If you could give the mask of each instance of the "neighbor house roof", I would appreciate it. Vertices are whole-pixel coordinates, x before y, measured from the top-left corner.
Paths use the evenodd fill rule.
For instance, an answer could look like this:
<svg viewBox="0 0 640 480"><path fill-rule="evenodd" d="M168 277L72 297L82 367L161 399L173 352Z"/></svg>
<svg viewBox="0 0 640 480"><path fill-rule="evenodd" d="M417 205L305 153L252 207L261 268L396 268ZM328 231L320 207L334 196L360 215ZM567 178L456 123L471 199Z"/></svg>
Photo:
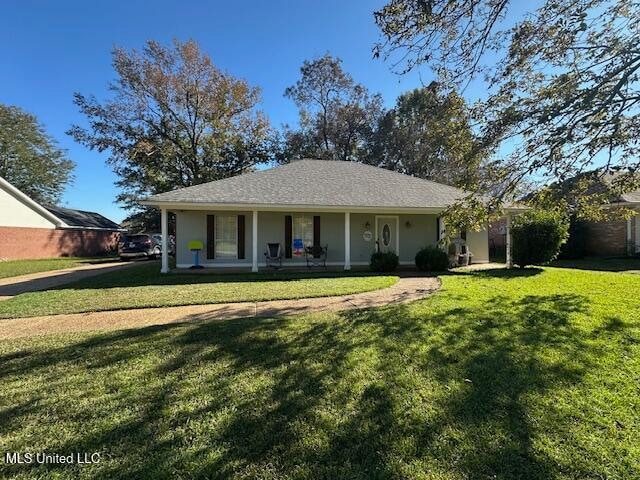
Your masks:
<svg viewBox="0 0 640 480"><path fill-rule="evenodd" d="M53 207L47 206L46 209L58 218L63 221L66 227L71 228L97 229L108 230L120 230L123 228L118 224L97 213L93 212L79 210L59 207Z"/></svg>
<svg viewBox="0 0 640 480"><path fill-rule="evenodd" d="M464 191L450 186L355 162L303 159L270 169L257 171L225 179L180 189L151 196L143 203L149 205L165 205L169 206L182 204L274 206L307 206L361 208L444 208L467 196Z"/></svg>
<svg viewBox="0 0 640 480"><path fill-rule="evenodd" d="M620 187L614 190L615 181L621 177L622 173L617 172L615 173L610 173L599 176L600 182L603 186L604 190L607 190L611 192L613 196L612 202L619 203L640 203L640 190L636 190L624 193L619 193ZM598 175L597 170L595 175Z"/></svg>
<svg viewBox="0 0 640 480"><path fill-rule="evenodd" d="M121 226L116 223L97 213L58 207L43 206L0 176L0 188L7 192L16 199L34 211L54 224L56 228L75 228L90 229L113 230L123 230Z"/></svg>
<svg viewBox="0 0 640 480"><path fill-rule="evenodd" d="M621 195L621 200L625 202L634 203L640 203L640 190L637 190L633 192L629 192Z"/></svg>
<svg viewBox="0 0 640 480"><path fill-rule="evenodd" d="M552 184L550 187L558 191L571 200L574 196L573 190L578 187L578 182L586 181L587 183L584 193L587 195L606 195L608 203L615 204L627 203L634 204L640 203L640 190L635 190L625 193L621 193L623 186L617 182L622 179L623 172L604 172L600 169L596 169L578 174L561 182Z"/></svg>

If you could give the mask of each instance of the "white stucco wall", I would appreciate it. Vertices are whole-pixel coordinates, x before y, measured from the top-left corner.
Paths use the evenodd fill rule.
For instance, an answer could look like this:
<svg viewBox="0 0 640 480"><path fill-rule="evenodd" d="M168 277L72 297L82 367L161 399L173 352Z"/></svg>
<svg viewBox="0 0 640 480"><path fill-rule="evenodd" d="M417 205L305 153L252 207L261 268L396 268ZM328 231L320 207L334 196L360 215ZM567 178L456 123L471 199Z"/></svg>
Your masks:
<svg viewBox="0 0 640 480"><path fill-rule="evenodd" d="M55 228L55 224L43 216L2 188L0 188L0 226L9 227L46 228Z"/></svg>
<svg viewBox="0 0 640 480"><path fill-rule="evenodd" d="M252 262L252 211L234 212L210 211L176 211L177 232L176 236L177 264L181 267L193 265L193 254L187 248L188 241L199 240L206 246L206 218L208 214L219 215L224 214L245 215L245 259L206 259L206 249L199 255L202 265L215 266L231 265L238 266L250 266ZM437 240L437 215L411 215L399 214L398 218L399 238L399 254L401 263L405 265L413 265L417 251L426 245L435 245ZM352 213L350 221L351 261L352 265L369 265L371 253L375 250L376 233L375 228L376 213ZM328 245L328 255L327 262L333 265L341 265L344 261L344 213L324 213L316 213L321 216L320 241L322 246ZM313 216L314 213L284 212L258 212L258 265L264 264L264 253L267 242L278 242L284 249L285 237L285 215L304 215ZM473 260L477 262L488 262L488 235L485 229L481 232L469 232L467 237L470 249L474 254ZM305 265L305 257L294 257L290 259L283 259L283 265ZM370 241L364 240L364 233L367 229L373 234Z"/></svg>
<svg viewBox="0 0 640 480"><path fill-rule="evenodd" d="M467 244L469 251L473 254L472 263L485 263L489 261L488 232L487 228L478 232L471 231L467 231Z"/></svg>

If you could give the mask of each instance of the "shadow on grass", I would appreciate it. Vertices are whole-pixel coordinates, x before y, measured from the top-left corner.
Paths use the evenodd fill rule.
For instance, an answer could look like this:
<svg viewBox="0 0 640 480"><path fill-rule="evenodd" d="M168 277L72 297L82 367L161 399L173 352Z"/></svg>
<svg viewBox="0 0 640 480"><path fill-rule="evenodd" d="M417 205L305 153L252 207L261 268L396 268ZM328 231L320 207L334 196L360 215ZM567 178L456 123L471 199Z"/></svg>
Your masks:
<svg viewBox="0 0 640 480"><path fill-rule="evenodd" d="M587 257L587 258L571 260L559 260L552 262L550 266L560 268L566 268L584 270L616 272L620 272L631 271L640 272L640 257L621 257L611 258Z"/></svg>
<svg viewBox="0 0 640 480"><path fill-rule="evenodd" d="M476 270L460 270L454 269L439 275L470 275L481 278L499 278L507 280L514 279L520 279L529 277L533 277L542 273L544 270L538 267L528 267L523 269L517 268L513 268L509 269L505 268L496 268Z"/></svg>
<svg viewBox="0 0 640 480"><path fill-rule="evenodd" d="M379 309L349 311L328 319L315 317L250 319L155 327L104 334L59 347L28 349L0 356L0 383L13 382L13 402L0 410L0 432L10 450L34 450L34 435L40 439L39 449L58 452L103 452L104 462L90 466L0 466L8 474L73 473L80 476L108 478L228 477L391 478L415 476L419 473L470 478L548 479L569 467L577 478L593 475L570 465L560 466L531 445L538 427L527 411L529 399L577 384L590 368L595 349L588 341L588 333L573 326L568 318L575 313L588 311L588 299L578 295L527 296L516 301L497 295L475 310L462 306L433 311L401 305ZM614 317L607 328L625 328Z"/></svg>

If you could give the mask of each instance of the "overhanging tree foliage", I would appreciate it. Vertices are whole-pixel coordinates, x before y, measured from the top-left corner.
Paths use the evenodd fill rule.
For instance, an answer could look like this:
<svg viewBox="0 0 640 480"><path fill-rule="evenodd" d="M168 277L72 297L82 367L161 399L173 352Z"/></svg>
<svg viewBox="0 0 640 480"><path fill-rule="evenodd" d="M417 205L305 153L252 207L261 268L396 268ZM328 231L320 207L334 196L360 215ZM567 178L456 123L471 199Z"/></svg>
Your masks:
<svg viewBox="0 0 640 480"><path fill-rule="evenodd" d="M341 60L327 54L319 58L304 62L300 70L301 77L296 84L286 89L285 96L293 100L300 109L300 129L284 128L284 145L278 158L282 161L306 157L341 160L361 160L364 155L366 143L382 111L382 101L380 95L371 95L364 86L355 82L351 76L342 69Z"/></svg>
<svg viewBox="0 0 640 480"><path fill-rule="evenodd" d="M416 89L400 96L397 100L395 107L385 112L371 138L367 159L367 163L438 182L461 187L477 184L482 159L469 123L470 112L463 98L454 91L446 91L434 82L427 87Z"/></svg>
<svg viewBox="0 0 640 480"><path fill-rule="evenodd" d="M123 189L117 200L134 213L129 220L138 220L139 228L144 228L150 221L148 212L141 210L137 202L147 195L202 183L240 174L269 158L269 127L265 116L256 108L260 100L260 90L218 69L194 41L180 42L176 40L170 48L150 40L141 52L116 48L113 52L113 65L118 77L109 87L113 97L103 102L77 93L73 100L89 121L89 128L74 125L68 133L77 141L92 149L109 152L108 162L119 177L117 185Z"/></svg>
<svg viewBox="0 0 640 480"><path fill-rule="evenodd" d="M535 9L524 10L512 0L392 0L374 15L383 35L383 40L373 52L393 60L396 69L402 73L425 64L430 66L442 82L464 86L474 79L485 79L488 96L478 107L479 130L486 146L492 145L499 154L493 164L499 200L514 195L522 181L535 177L542 184L572 176L595 163L604 166L603 172L615 171L632 172L639 167L640 118L639 114L640 26L640 3L623 0L545 0ZM620 175L617 182L630 190L634 186L631 175Z"/></svg>
<svg viewBox="0 0 640 480"><path fill-rule="evenodd" d="M72 173L75 164L68 159L65 151L60 149L56 141L46 133L44 127L37 120L35 116L28 113L17 107L0 104L0 175L16 187L38 202L49 205L53 205L57 203L66 186L72 179Z"/></svg>

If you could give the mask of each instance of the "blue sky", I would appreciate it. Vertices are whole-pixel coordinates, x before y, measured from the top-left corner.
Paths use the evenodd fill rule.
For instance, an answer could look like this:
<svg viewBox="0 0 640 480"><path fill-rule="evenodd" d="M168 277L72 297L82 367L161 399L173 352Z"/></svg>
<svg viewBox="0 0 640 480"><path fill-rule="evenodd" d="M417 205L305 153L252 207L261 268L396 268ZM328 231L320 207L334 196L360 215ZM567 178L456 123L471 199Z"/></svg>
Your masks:
<svg viewBox="0 0 640 480"><path fill-rule="evenodd" d="M105 163L106 153L91 152L63 133L74 123L84 124L84 119L71 102L74 90L106 99L108 82L114 79L110 53L113 46L138 49L150 38L169 44L173 37L183 40L194 38L219 67L263 89L263 108L274 126L297 121L297 110L290 100L283 98L283 90L296 81L302 61L328 52L343 59L345 69L374 92L381 92L388 107L401 92L420 85L421 79L417 73L399 76L389 70L390 65L372 58L372 48L379 36L371 13L386 2L377 0L269 1L106 1L46 1L10 0L3 3L0 19L0 55L3 67L0 73L0 102L18 106L36 115L50 133L77 163L75 183L67 188L62 202L63 206L97 211L117 221L122 220L126 214L113 202L118 189L113 185L116 178ZM427 84L432 78L423 71L421 80Z"/></svg>

